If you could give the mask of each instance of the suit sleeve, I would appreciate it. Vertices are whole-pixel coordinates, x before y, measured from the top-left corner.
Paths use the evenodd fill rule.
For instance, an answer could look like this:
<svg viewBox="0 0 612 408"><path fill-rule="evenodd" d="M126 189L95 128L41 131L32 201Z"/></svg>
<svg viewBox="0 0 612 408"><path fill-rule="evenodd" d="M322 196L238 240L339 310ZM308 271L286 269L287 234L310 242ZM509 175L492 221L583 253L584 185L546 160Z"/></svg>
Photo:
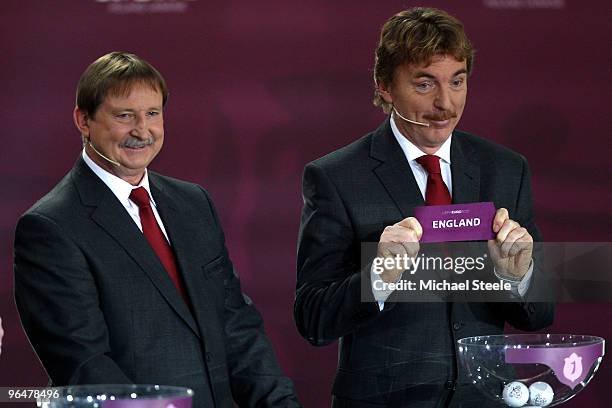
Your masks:
<svg viewBox="0 0 612 408"><path fill-rule="evenodd" d="M554 304L550 302L542 302L541 300L552 298L547 292L549 290L546 280L546 272L542 268L543 262L542 257L543 255L539 244L542 240L541 234L534 221L530 175L528 164L525 158L521 156L522 160L522 172L520 190L517 198L515 214L511 214L511 218L515 219L519 224L528 230L534 241L534 250L533 254L534 268L529 288L521 302L501 303L497 305L507 322L519 330L532 331L539 330L551 325L554 319Z"/></svg>
<svg viewBox="0 0 612 408"><path fill-rule="evenodd" d="M211 200L207 197L219 231L223 245L224 266L222 270L224 286L224 314L223 319L226 342L225 346L230 379L230 385L233 399L241 407L301 407L296 397L292 381L283 374L279 366L271 343L265 333L262 317L249 297L242 293L239 279L230 260L224 244L224 237L218 217Z"/></svg>
<svg viewBox="0 0 612 408"><path fill-rule="evenodd" d="M71 241L56 222L42 214L28 213L21 218L16 229L14 250L15 298L25 332L55 385L109 383L132 383L110 356L109 336L103 315L98 305L98 294L95 281L89 270L87 261L76 243Z"/></svg>
<svg viewBox="0 0 612 408"><path fill-rule="evenodd" d="M379 308L372 295L369 267L361 268L354 260L360 258L359 253L350 219L336 188L323 169L311 163L305 167L303 179L303 194L304 204L302 212L298 243L296 297L294 307L294 316L299 333L313 345L325 345L354 330L359 326L375 319L379 313Z"/></svg>

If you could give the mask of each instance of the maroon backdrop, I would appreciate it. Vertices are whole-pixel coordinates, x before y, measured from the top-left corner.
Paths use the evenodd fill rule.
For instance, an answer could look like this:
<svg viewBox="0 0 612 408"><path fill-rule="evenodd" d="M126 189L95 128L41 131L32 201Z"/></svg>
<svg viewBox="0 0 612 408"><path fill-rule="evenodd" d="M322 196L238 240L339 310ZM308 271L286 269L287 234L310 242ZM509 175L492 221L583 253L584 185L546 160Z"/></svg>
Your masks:
<svg viewBox="0 0 612 408"><path fill-rule="evenodd" d="M80 137L71 120L76 82L83 69L97 57L112 50L128 50L146 58L164 74L171 92L166 112L166 146L151 168L163 173L200 183L212 192L224 224L231 255L241 274L243 285L259 307L285 372L295 380L300 397L306 407L327 407L336 361L336 346L312 348L297 333L292 320L296 240L301 205L300 182L303 164L353 140L378 126L385 116L371 104L373 52L381 25L392 14L415 3L404 1L381 2L272 0L267 2L183 0L66 0L54 3L35 0L3 0L0 9L0 74L2 81L0 173L3 187L0 221L2 241L0 288L0 312L6 332L0 364L0 385L44 385L47 379L20 326L12 295L12 240L16 219L70 169L80 150ZM462 19L477 50L467 107L460 128L496 140L526 155L532 167L537 220L548 241L610 241L612 202L608 132L612 127L608 101L611 93L608 5L607 1L531 0L488 0L463 2L431 1ZM611 304L560 304L553 331L600 335L612 340ZM612 379L612 362L606 360L588 389L565 406L604 406Z"/></svg>

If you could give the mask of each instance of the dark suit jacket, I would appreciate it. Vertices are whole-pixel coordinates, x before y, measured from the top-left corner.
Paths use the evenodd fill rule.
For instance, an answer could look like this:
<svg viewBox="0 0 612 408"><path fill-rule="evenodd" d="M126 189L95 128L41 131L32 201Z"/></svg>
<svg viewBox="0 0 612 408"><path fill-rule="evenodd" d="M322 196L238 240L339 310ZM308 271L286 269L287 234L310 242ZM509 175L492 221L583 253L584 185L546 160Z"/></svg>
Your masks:
<svg viewBox="0 0 612 408"><path fill-rule="evenodd" d="M74 167L55 188L24 214L17 225L15 243L15 297L24 328L54 385L105 383L132 383L186 386L195 390L194 407L232 407L232 398L241 406L298 406L291 381L282 375L269 341L265 335L260 315L247 297L242 294L224 243L224 237L219 220L208 194L199 186L149 172L151 191L175 252L190 303L190 309L178 293L156 255L125 209L110 190L79 157Z"/></svg>
<svg viewBox="0 0 612 408"><path fill-rule="evenodd" d="M467 381L456 360L455 345L458 339L470 336L502 333L505 321L522 330L537 330L552 323L553 305L532 302L500 303L401 303L388 300L382 313L371 295L369 268L362 268L360 262L360 246L362 242L378 242L383 229L413 214L414 207L426 205L406 159L386 120L378 129L347 146L308 164L304 170L303 189L304 200L298 246L298 276L294 315L299 332L313 345L324 345L340 338L338 368L333 388L336 406L422 406L444 406L449 396L445 390ZM523 157L494 143L460 131L454 131L451 149L451 163L454 203L494 201L496 208L505 207L512 218L528 229L537 242L540 236L533 219L528 166ZM532 281L526 300L538 282ZM370 302L361 302L362 290Z"/></svg>

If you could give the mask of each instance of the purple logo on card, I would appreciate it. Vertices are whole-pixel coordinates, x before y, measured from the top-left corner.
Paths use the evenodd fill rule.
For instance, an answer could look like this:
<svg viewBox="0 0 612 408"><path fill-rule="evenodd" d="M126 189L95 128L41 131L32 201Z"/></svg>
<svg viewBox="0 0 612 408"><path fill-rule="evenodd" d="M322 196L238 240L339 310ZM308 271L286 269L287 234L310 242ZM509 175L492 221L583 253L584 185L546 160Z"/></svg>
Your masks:
<svg viewBox="0 0 612 408"><path fill-rule="evenodd" d="M591 344L585 346L563 347L510 348L505 351L505 359L506 363L517 364L532 364L537 363L546 365L552 369L555 375L560 382L574 389L580 383L585 380L591 368L604 354L604 343Z"/></svg>
<svg viewBox="0 0 612 408"><path fill-rule="evenodd" d="M415 208L415 216L423 228L423 235L420 242L474 241L494 239L495 235L492 230L492 223L495 213L495 205L491 202L480 202L478 203L460 204L436 206L424 206Z"/></svg>

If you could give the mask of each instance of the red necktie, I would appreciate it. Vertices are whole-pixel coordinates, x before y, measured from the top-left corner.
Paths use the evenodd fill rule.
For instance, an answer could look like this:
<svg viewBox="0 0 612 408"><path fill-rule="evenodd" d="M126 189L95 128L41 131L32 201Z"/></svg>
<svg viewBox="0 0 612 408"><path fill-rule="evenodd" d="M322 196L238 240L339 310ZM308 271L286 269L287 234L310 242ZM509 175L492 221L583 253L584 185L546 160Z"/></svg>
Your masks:
<svg viewBox="0 0 612 408"><path fill-rule="evenodd" d="M424 155L415 160L426 170L428 174L426 190L426 205L447 205L451 204L451 197L447 187L443 180L441 173L439 157L434 155ZM440 244L429 244L429 250L433 251L434 255L437 251L441 251L442 257L447 257L452 256L448 244L442 243Z"/></svg>
<svg viewBox="0 0 612 408"><path fill-rule="evenodd" d="M143 232L145 237L165 268L170 278L185 301L188 301L185 292L179 273L175 255L156 220L151 206L148 193L146 189L141 187L132 190L129 198L139 207L139 214Z"/></svg>
<svg viewBox="0 0 612 408"><path fill-rule="evenodd" d="M428 174L426 192L426 205L449 205L452 201L449 191L442 178L439 159L436 155L423 155L415 160L426 170Z"/></svg>

